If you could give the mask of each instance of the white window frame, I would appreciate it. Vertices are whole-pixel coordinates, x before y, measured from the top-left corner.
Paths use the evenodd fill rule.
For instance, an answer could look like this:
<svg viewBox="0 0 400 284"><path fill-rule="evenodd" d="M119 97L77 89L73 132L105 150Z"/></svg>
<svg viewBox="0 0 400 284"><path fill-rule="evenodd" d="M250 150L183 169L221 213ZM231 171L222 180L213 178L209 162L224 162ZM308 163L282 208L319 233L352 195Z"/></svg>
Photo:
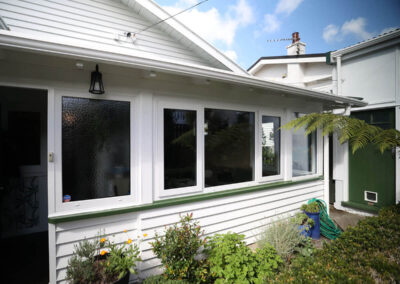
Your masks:
<svg viewBox="0 0 400 284"><path fill-rule="evenodd" d="M135 135L137 127L134 121L135 113L135 105L136 98L127 96L117 95L110 95L92 96L94 95L84 93L80 94L64 91L55 93L55 154L54 158L55 174L55 196L56 212L75 211L84 211L92 209L109 209L129 206L137 204L139 200L138 180L137 159L134 154L135 153L136 143ZM130 187L130 195L103 198L75 201L73 201L73 196L71 202L62 202L63 197L62 178L62 97L70 97L86 99L108 100L126 102L130 102Z"/></svg>
<svg viewBox="0 0 400 284"><path fill-rule="evenodd" d="M283 138L287 138L283 134L282 128L280 131L280 158L279 156L280 162L280 174L271 176L263 176L262 173L262 120L263 116L276 117L280 119L280 128L286 123L284 120L284 113L280 112L268 111L262 111L259 113L258 126L258 131L257 136L258 144L257 142L258 153L256 156L256 163L259 164L259 170L257 171L257 175L256 180L260 183L272 182L273 181L283 180L284 174L284 168L285 170L284 163L285 159L283 159L284 153L284 143Z"/></svg>
<svg viewBox="0 0 400 284"><path fill-rule="evenodd" d="M254 136L254 148L253 159L254 163L253 174L253 179L252 181L222 185L219 186L205 187L205 180L203 179L204 188L204 192L207 193L227 190L240 188L258 185L257 176L257 172L259 171L260 165L257 164L257 149L258 141L257 136L259 125L259 109L252 107L243 107L242 105L223 103L218 103L216 102L212 103L208 103L204 102L203 104L203 121L205 117L205 109L227 110L229 111L252 112L254 115ZM205 173L205 141L204 145L202 151L203 158L204 164L203 169L203 173ZM205 136L203 134L203 142L205 140Z"/></svg>
<svg viewBox="0 0 400 284"><path fill-rule="evenodd" d="M156 102L155 119L155 162L154 185L156 193L156 199L160 199L180 195L185 195L193 193L198 193L203 191L204 183L203 170L202 149L204 145L202 137L204 136L204 129L200 126L204 125L203 109L197 105L190 103L167 101L160 100ZM179 188L174 188L166 190L164 188L164 109L171 109L192 111L196 111L196 185L194 186Z"/></svg>

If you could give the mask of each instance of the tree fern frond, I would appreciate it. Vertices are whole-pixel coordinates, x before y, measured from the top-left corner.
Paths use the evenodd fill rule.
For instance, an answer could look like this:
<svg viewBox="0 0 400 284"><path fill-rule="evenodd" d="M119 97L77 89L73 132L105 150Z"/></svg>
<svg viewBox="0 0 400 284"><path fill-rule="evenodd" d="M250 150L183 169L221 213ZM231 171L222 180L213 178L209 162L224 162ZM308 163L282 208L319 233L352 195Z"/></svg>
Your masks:
<svg viewBox="0 0 400 284"><path fill-rule="evenodd" d="M379 127L371 125L362 120L345 116L329 113L313 113L305 115L290 122L280 128L289 130L293 128L296 132L299 128L304 128L307 136L321 128L323 136L333 133L338 133L338 139L341 144L349 142L353 153L371 143L376 145L381 152L400 146L400 131L393 129L384 130Z"/></svg>

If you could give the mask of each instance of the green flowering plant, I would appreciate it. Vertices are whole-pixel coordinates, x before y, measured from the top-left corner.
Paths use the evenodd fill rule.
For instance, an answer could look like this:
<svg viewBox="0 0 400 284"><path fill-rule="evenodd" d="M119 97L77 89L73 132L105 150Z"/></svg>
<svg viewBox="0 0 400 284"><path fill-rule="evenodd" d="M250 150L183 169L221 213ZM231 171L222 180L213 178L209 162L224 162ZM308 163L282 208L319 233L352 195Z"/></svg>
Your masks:
<svg viewBox="0 0 400 284"><path fill-rule="evenodd" d="M113 283L123 277L128 273L136 274L136 263L141 260L138 242L140 242L139 238L135 241L128 237L122 244L109 239L104 234L100 233L92 240L85 239L74 246L74 251L73 255L68 262L67 271L67 280L71 283L75 284L92 283L102 283L104 284ZM125 235L128 230L124 230Z"/></svg>
<svg viewBox="0 0 400 284"><path fill-rule="evenodd" d="M180 217L180 221L172 226L165 229L165 233L162 237L156 232L155 237L155 241L151 243L152 249L154 253L161 261L164 267L164 278L172 280L181 280L196 281L196 277L201 275L202 260L196 258L201 247L206 243L206 239L202 238L204 233L198 223L193 220L193 214L188 214Z"/></svg>

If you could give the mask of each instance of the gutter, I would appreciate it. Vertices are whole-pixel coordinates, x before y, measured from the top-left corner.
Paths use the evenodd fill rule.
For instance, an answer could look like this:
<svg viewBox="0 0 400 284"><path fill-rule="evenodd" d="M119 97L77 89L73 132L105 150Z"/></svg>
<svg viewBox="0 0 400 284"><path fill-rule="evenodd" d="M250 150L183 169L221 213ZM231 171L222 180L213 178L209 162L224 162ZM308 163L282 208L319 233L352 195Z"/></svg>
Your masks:
<svg viewBox="0 0 400 284"><path fill-rule="evenodd" d="M71 42L63 41L58 39L51 42L34 36L8 31L0 30L0 47L54 55L77 59L82 59L112 64L134 68L159 71L173 74L196 77L238 85L242 85L250 87L276 91L340 104L361 107L368 105L368 103L349 98L330 95L331 94L316 91L268 81L248 75L243 75L219 69L196 65L184 64L180 62L175 62L156 59L141 56L117 53L111 50L100 50L94 47L84 47L71 44Z"/></svg>

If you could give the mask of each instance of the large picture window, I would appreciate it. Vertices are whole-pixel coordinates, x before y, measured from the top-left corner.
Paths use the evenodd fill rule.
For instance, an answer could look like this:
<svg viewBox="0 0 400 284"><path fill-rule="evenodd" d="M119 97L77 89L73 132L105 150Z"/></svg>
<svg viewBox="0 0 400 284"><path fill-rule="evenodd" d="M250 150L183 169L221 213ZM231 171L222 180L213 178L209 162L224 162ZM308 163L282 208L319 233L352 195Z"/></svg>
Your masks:
<svg viewBox="0 0 400 284"><path fill-rule="evenodd" d="M197 140L196 129L196 111L188 110L164 109L164 189L169 190L167 189L190 187L196 185L197 160L196 157Z"/></svg>
<svg viewBox="0 0 400 284"><path fill-rule="evenodd" d="M305 129L301 128L293 133L292 138L292 172L293 177L303 176L305 175L316 174L317 153L316 148L317 142L317 138L315 132L309 135L305 135Z"/></svg>
<svg viewBox="0 0 400 284"><path fill-rule="evenodd" d="M62 97L62 189L64 202L95 199L109 197L129 195L131 190L130 145L130 102L66 97Z"/></svg>
<svg viewBox="0 0 400 284"><path fill-rule="evenodd" d="M250 112L214 109L205 109L205 187L217 186L250 181L254 180L254 139L255 135L254 113Z"/></svg>
<svg viewBox="0 0 400 284"><path fill-rule="evenodd" d="M262 176L264 177L280 175L280 129L279 131L281 122L279 117L266 116L262 116L261 132L262 134Z"/></svg>

